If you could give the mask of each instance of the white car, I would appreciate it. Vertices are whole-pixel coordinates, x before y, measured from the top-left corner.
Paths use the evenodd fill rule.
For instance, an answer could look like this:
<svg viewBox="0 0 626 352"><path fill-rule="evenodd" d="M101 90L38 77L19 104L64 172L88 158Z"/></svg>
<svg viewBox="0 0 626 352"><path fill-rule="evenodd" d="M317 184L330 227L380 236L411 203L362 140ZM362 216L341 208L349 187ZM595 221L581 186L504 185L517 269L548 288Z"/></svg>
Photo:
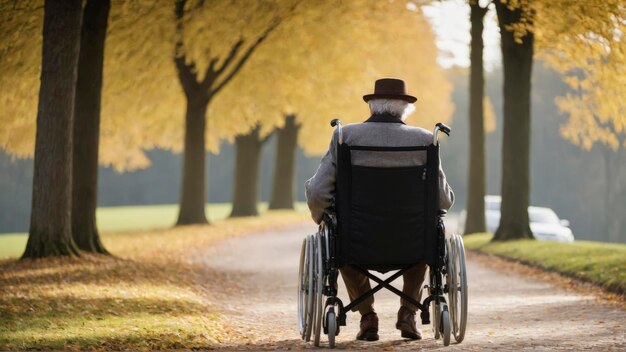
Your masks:
<svg viewBox="0 0 626 352"><path fill-rule="evenodd" d="M491 233L495 233L499 225L500 219L500 214L501 196L486 195L485 198L485 216L487 231Z"/></svg>
<svg viewBox="0 0 626 352"><path fill-rule="evenodd" d="M530 226L535 238L539 240L562 242L574 242L574 237L569 225L569 220L561 220L553 210L549 208L537 207L532 206L528 208Z"/></svg>
<svg viewBox="0 0 626 352"><path fill-rule="evenodd" d="M574 242L574 237L569 225L569 220L561 220L553 210L549 208L530 206L528 210L530 226L535 238L539 240L563 242ZM501 196L489 195L485 197L485 215L487 231L493 233L497 230L500 220L500 214ZM464 210L461 215L461 221L465 222L465 217L466 213Z"/></svg>

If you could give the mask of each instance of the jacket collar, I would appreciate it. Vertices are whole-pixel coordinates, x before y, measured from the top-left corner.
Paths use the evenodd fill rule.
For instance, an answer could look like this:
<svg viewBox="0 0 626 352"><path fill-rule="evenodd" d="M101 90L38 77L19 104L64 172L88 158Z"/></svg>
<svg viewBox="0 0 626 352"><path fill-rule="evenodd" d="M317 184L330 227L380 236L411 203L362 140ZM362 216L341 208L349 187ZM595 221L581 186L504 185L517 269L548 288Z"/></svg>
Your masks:
<svg viewBox="0 0 626 352"><path fill-rule="evenodd" d="M386 113L382 114L374 114L368 119L364 122L372 122L391 123L398 123L405 124L399 117L389 114Z"/></svg>

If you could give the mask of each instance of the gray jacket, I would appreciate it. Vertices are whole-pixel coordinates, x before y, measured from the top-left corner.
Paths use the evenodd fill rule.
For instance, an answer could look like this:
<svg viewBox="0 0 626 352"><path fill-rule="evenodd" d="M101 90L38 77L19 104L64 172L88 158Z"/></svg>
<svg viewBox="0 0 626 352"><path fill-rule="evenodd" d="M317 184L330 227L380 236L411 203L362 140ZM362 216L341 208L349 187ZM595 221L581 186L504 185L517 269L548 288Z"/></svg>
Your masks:
<svg viewBox="0 0 626 352"><path fill-rule="evenodd" d="M422 128L407 126L397 118L390 115L374 115L364 123L349 124L343 127L343 142L352 145L392 147L409 146L423 146L431 144L433 139L432 133ZM336 147L338 138L338 131L334 132L328 151L322 159L319 168L313 177L305 182L305 192L308 204L313 220L319 224L326 209L332 205L335 192L336 162L337 158ZM356 165L378 167L397 167L422 165L426 163L426 151L419 151L393 152L393 158L385 157L385 152L359 151L352 151L352 163ZM446 210L450 208L454 201L454 194L447 182L443 169L439 169L440 208Z"/></svg>

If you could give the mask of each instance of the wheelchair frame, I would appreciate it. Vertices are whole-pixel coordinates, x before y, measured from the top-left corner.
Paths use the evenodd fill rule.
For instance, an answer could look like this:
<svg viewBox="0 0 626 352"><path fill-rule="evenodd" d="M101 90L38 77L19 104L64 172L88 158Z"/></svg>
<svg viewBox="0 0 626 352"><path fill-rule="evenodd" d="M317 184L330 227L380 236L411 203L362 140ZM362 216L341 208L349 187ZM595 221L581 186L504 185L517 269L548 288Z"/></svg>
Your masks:
<svg viewBox="0 0 626 352"><path fill-rule="evenodd" d="M446 238L444 221L446 211L440 210L437 215L436 236L436 252L434 260L429 261L429 284L424 286L429 294L421 303L390 284L416 264L406 265L385 279L381 279L362 267L354 266L361 272L378 285L345 305L337 296L339 271L337 253L338 227L336 215L329 213L325 213L317 233L304 239L301 252L298 288L298 327L303 340L308 341L313 337L315 346L319 346L321 333L327 334L330 348L335 348L335 337L339 331L339 326L345 326L347 313L384 287L414 305L421 311L420 316L423 325L431 324L431 315L435 339L442 337L444 346L448 346L452 335L459 344L464 339L467 317L467 280L463 240L461 236L456 234ZM445 125L438 122L433 133L433 144L436 148L438 158L438 131L448 134L452 131ZM336 119L331 122L331 127L338 127L339 143L344 143L340 120ZM323 296L327 297L323 305Z"/></svg>

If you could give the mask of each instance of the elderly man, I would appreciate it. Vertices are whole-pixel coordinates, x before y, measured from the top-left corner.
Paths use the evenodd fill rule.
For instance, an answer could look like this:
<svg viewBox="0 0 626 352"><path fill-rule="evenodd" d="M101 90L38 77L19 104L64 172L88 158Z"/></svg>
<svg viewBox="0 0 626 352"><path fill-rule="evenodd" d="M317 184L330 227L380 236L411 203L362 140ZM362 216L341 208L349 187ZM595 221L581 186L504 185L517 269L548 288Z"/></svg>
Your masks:
<svg viewBox="0 0 626 352"><path fill-rule="evenodd" d="M387 78L376 80L373 94L366 95L362 98L368 103L372 114L365 122L343 126L343 143L355 145L394 147L425 145L432 143L432 133L422 128L407 126L404 122L407 117L415 108L413 104L418 98L407 94L405 82L398 79ZM305 185L307 201L314 221L319 224L326 209L332 206L335 192L336 163L337 157L336 152L337 134L335 134L329 148L316 173ZM356 338L360 340L374 341L378 340L378 318L374 310L374 296L370 297L355 308L361 313L360 330ZM415 317L417 308L402 299L395 328L400 329L402 338L421 339L421 331L416 327ZM348 265L341 268L341 274L346 286L350 299L353 300L371 289L369 279L354 267ZM421 302L421 289L427 267L426 264L418 264L403 275L404 284L403 292ZM448 209L453 205L454 195L446 180L445 175L440 168L439 173L440 209ZM418 157L407 157L404 161L394 160L393 166L412 166L426 164L426 155ZM367 166L384 167L388 165L386 160L371 158Z"/></svg>

